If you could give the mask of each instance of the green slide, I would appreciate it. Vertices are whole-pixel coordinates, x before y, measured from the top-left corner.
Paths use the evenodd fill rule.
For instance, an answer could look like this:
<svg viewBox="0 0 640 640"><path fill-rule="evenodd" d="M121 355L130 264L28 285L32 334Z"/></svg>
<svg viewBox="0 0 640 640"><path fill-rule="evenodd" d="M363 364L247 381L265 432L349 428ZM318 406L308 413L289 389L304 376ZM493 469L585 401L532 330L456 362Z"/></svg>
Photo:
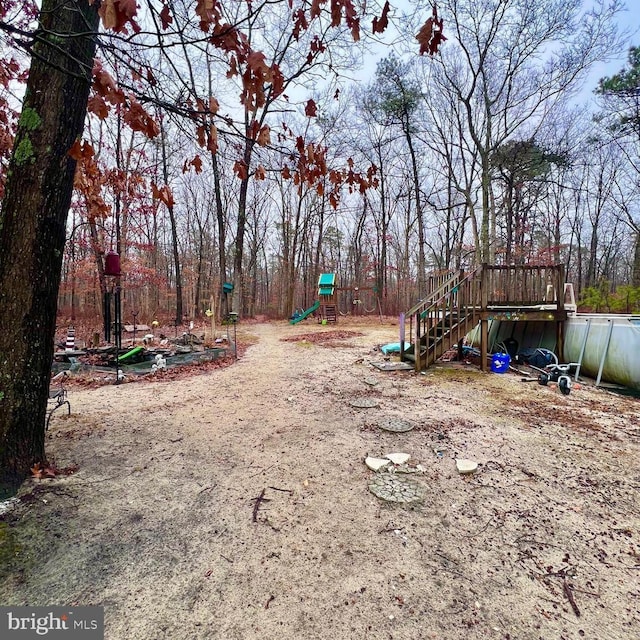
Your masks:
<svg viewBox="0 0 640 640"><path fill-rule="evenodd" d="M320 307L320 302L318 299L311 307L304 311L301 315L296 318L290 320L290 324L295 324L306 318Z"/></svg>

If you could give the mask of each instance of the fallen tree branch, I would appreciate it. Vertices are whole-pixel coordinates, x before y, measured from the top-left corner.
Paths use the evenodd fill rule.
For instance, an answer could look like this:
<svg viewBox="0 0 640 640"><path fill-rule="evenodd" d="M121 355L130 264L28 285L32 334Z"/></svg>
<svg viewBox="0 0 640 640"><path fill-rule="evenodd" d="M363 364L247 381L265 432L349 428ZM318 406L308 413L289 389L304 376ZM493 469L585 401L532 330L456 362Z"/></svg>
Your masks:
<svg viewBox="0 0 640 640"><path fill-rule="evenodd" d="M576 603L571 587L565 579L563 582L563 589L566 596L576 616L580 617L581 613Z"/></svg>
<svg viewBox="0 0 640 640"><path fill-rule="evenodd" d="M258 497L254 499L254 503L252 521L257 523L257 518L259 507L262 502L269 501L265 497L266 488L263 488L261 492Z"/></svg>

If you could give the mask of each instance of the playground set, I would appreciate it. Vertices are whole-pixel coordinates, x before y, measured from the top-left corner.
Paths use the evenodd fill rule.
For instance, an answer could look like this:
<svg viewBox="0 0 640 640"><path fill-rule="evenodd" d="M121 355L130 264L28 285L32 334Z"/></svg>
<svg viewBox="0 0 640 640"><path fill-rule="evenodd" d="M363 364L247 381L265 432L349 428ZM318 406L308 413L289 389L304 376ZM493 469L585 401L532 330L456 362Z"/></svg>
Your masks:
<svg viewBox="0 0 640 640"><path fill-rule="evenodd" d="M366 309L362 303L361 293L367 291L376 292L375 287L336 287L336 273L321 273L318 280L318 298L311 307L303 311L296 311L290 319L290 324L295 324L315 313L319 323L325 324L337 322L338 315L347 315L350 306L353 314L364 312L370 313L376 309L371 310ZM345 312L341 312L339 295L351 292L351 300ZM376 303L379 307L379 302L376 295Z"/></svg>

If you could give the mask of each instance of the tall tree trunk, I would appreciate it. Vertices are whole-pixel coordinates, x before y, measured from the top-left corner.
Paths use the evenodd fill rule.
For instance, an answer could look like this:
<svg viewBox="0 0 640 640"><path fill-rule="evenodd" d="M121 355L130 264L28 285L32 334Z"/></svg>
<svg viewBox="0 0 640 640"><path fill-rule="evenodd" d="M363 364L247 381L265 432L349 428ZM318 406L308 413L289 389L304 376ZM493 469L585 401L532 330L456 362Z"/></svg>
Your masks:
<svg viewBox="0 0 640 640"><path fill-rule="evenodd" d="M255 141L247 137L243 158L244 167L246 172L241 181L239 195L235 248L233 264L234 268L233 283L234 281L233 301L232 306L236 313L243 314L243 297L244 277L243 270L244 248L244 238L246 229L247 215L246 211L247 207L247 200L249 181L249 173L254 145ZM249 125L246 125L246 130L249 131Z"/></svg>
<svg viewBox="0 0 640 640"><path fill-rule="evenodd" d="M179 245L174 207L171 205L167 207L169 215L171 230L173 259L176 285L176 293L175 320L177 326L183 324L183 293L181 269L180 264Z"/></svg>
<svg viewBox="0 0 640 640"><path fill-rule="evenodd" d="M97 227L95 220L89 220L89 226L92 245L92 250L96 266L101 294L107 293L107 284L104 269L104 264L103 257L104 248L99 238Z"/></svg>
<svg viewBox="0 0 640 640"><path fill-rule="evenodd" d="M42 0L39 27L19 126L7 175L6 191L0 212L0 382L0 484L6 487L23 479L33 464L44 460L45 421L56 324L57 298L60 282L67 216L71 199L76 162L67 154L83 129L96 44L95 35L98 26L97 3L90 6L87 0L68 1Z"/></svg>
<svg viewBox="0 0 640 640"><path fill-rule="evenodd" d="M204 277L204 255L205 247L203 226L196 213L195 217L198 228L198 250L196 274L196 279L194 297L194 315L198 317L201 315L201 296L202 284Z"/></svg>
<svg viewBox="0 0 640 640"><path fill-rule="evenodd" d="M305 274L306 280L311 282L314 287L320 275L320 267L323 251L323 240L325 228L326 200L325 195L322 195L318 211L317 230L317 241L314 249L313 262L311 266L311 274ZM306 289L307 282L305 282L304 294L306 297L307 287ZM327 191L326 190L323 190L323 194Z"/></svg>
<svg viewBox="0 0 640 640"><path fill-rule="evenodd" d="M480 253L478 262L491 262L490 241L490 222L491 218L490 195L490 167L487 153L481 153L481 191L482 219L480 231Z"/></svg>
<svg viewBox="0 0 640 640"><path fill-rule="evenodd" d="M409 123L407 118L406 126L403 127L410 154L412 170L413 185L416 201L416 211L418 231L418 270L417 277L418 297L422 297L426 292L426 267L424 218L420 186L420 182L416 155L413 144Z"/></svg>
<svg viewBox="0 0 640 640"><path fill-rule="evenodd" d="M172 241L172 249L175 275L176 289L175 323L180 326L183 322L183 291L180 261L178 237L174 206L170 203L167 207L169 215ZM165 133L164 128L161 124L161 144L162 160L163 180L167 186L169 182L169 177Z"/></svg>
<svg viewBox="0 0 640 640"><path fill-rule="evenodd" d="M300 222L302 217L303 199L302 193L298 193L296 204L295 219L293 223L289 220L288 225L288 245L285 249L287 258L285 265L286 291L286 301L285 312L290 316L293 312L295 307L294 302L299 269L298 261L299 257ZM307 295L305 290L304 295Z"/></svg>
<svg viewBox="0 0 640 640"><path fill-rule="evenodd" d="M227 229L225 211L223 206L220 174L217 155L211 152L211 156L214 184L214 189L216 208L217 231L218 237L218 261L220 288L219 293L219 303L217 306L220 315L219 319L226 317L230 311L227 307L227 297L223 292L222 286L227 279L226 244L226 237Z"/></svg>

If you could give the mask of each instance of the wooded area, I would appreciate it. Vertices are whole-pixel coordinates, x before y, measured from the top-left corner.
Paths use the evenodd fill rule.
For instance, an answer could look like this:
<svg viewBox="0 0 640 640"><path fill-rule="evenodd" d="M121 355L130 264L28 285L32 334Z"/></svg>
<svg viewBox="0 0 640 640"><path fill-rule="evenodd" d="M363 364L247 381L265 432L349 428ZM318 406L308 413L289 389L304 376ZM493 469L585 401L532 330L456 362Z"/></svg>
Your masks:
<svg viewBox="0 0 640 640"><path fill-rule="evenodd" d="M349 35L322 22L302 36L275 37L293 14L286 3L233 7L246 13L225 16L229 24L246 25L250 44L281 70L278 88L264 77L260 97L237 104L244 80L255 75L249 66L230 79L216 42L202 41L198 18L186 4L174 3L163 31L159 14L144 17L159 29L129 38L126 46L112 42L103 45L71 213L64 262L60 306L67 318L99 315L105 286L102 263L106 250L121 254L124 313L143 317L193 318L205 312L214 297L219 314L222 282L236 282L240 314L282 317L313 302L318 273L335 271L342 286L375 287L384 313L398 313L422 296L427 273L486 262L510 264L562 262L579 295L593 308L633 311L639 282L637 192L637 114L619 87L603 82L598 86L603 99L595 106L582 104L596 85L575 96L592 65L622 45L612 21L621 4L592 13L587 21L577 9L569 21L565 2L542 2L545 19L536 25L521 1L477 11L472 1L440 4L449 26L447 44L438 57L420 57L409 39L399 42L396 52L384 50L376 71L368 55L368 79L351 82L350 69L365 53ZM428 12L402 17L397 10L398 29L414 33ZM562 39L566 43L542 65L537 58ZM109 84L111 77L129 90L124 101ZM527 26L526 35L515 38L513 30ZM378 309L375 295L364 306Z"/></svg>
<svg viewBox="0 0 640 640"><path fill-rule="evenodd" d="M341 287L359 287L362 307L345 299L343 311L370 309L393 315L422 298L429 273L481 264L562 264L584 303L597 310L637 311L640 287L640 262L638 50L631 49L627 68L599 82L590 75L595 64L619 54L629 45L616 26L625 6L622 2L542 0L532 7L529 0L450 0L389 4L331 0L229 3L211 0L136 3L132 0L68 0L56 4L7 1L0 4L0 198L0 296L0 334L17 325L29 341L34 326L53 338L54 320L26 321L34 304L53 309L62 259L58 309L64 322L100 315L104 293L121 289L123 317L149 323L157 317L183 322L213 307L219 316L226 313L223 283L233 283L232 308L242 316L284 317L313 303L318 273L334 272ZM38 142L38 131L65 127L48 121L29 102L46 91L46 106L58 95L71 102L71 88L31 77L26 96L23 88L30 62L92 84L83 136L69 123L69 149ZM14 377L15 357L0 362L0 401L15 403L13 390L25 384L43 391L47 379L44 364L31 382ZM55 196L55 211L44 201L30 212L10 198L38 175L54 181L45 189ZM49 169L78 162L70 208L65 188ZM98 48L93 66L73 49L79 33ZM66 220L66 240L32 222L38 218ZM67 13L81 20L71 31L55 28L46 21ZM105 276L105 254L119 253L122 276ZM18 263L20 252L33 252L39 268ZM28 303L7 304L20 285ZM104 30L99 34L87 16L98 11ZM86 99L77 94L76 116L84 117ZM2 353L15 352L9 337ZM599 96L595 103L586 100L593 89ZM27 249L15 249L17 237Z"/></svg>
<svg viewBox="0 0 640 640"><path fill-rule="evenodd" d="M241 113L233 101L242 88L224 76L227 67L198 42L188 14L174 11L174 29L181 28L180 57L173 46L171 66L163 56L173 31L154 46L134 53L154 75L153 111L162 108L157 102L205 104L215 91L215 127L188 121L173 109L162 114L160 135L151 140L112 113L105 120L90 119L87 135L96 154L91 198L78 189L72 208L60 303L67 317L100 313L100 269L95 266L102 252L113 248L122 256L124 313L139 312L141 317L193 318L203 313L220 294L222 282L233 281L240 295L233 301L242 315L284 316L313 304L318 273L336 272L341 286L374 287L364 304L391 314L404 310L424 294L424 277L437 270L468 268L483 261L500 264L565 264L567 276L586 305L599 310L632 311L637 309L640 280L638 211L638 115L619 86L587 80L592 65L622 45L612 23L619 4L583 19L579 10L569 20L565 2L542 2L544 21L534 23L523 2L499 3L481 14L470 1L439 5L448 25L446 45L438 57L419 57L408 38L383 57L362 82L349 82L349 68L362 53L346 34L319 30L311 39L327 48L310 59L300 54L312 45L292 38L278 40L266 59L280 61L283 87L279 97L268 84L263 103L248 104ZM263 7L247 14L256 48L265 49L275 26L289 16L287 4L269 6L270 20L265 19ZM126 75L127 64L107 59L103 64L114 78ZM561 40L564 45L542 65L537 59ZM406 22L405 32L417 32L417 23ZM595 104L586 102L595 89L600 95ZM633 52L627 73L635 72ZM515 28L527 33L515 38Z"/></svg>

